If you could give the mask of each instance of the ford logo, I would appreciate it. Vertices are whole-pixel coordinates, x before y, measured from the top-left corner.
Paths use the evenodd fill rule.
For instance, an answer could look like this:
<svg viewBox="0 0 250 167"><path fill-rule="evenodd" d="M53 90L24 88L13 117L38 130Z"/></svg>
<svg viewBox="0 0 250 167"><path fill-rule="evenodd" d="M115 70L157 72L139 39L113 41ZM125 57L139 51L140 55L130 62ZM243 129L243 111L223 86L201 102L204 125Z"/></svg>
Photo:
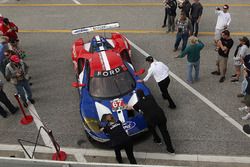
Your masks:
<svg viewBox="0 0 250 167"><path fill-rule="evenodd" d="M127 130L133 129L136 125L136 123L131 121L128 121L124 123L123 126L124 129Z"/></svg>

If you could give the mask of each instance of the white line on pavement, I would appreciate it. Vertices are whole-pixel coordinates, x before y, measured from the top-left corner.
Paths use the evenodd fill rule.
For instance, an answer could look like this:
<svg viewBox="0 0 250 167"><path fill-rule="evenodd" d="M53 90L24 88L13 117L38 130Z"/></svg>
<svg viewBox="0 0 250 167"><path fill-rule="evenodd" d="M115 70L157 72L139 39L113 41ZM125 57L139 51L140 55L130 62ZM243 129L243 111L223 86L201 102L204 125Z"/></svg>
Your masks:
<svg viewBox="0 0 250 167"><path fill-rule="evenodd" d="M151 159L156 160L165 160L182 161L203 162L210 162L231 163L236 163L249 164L250 162L250 157L242 156L220 156L210 155L188 154L180 154L172 155L165 153L152 153L138 152L134 152L134 154L136 158L149 160ZM95 149L73 148L62 147L62 151L63 150L68 154L70 154L83 160L81 156L91 156L110 157L115 157L114 151ZM6 151L4 150L13 151L22 151L22 148L18 145L17 145L0 144L0 151ZM49 149L45 147L37 146L36 153L46 153L51 154L51 149ZM32 146L24 146L30 149L34 147ZM125 152L123 150L122 152L123 156L125 156Z"/></svg>
<svg viewBox="0 0 250 167"><path fill-rule="evenodd" d="M82 4L77 0L72 0L73 2L77 4Z"/></svg>
<svg viewBox="0 0 250 167"><path fill-rule="evenodd" d="M242 126L236 121L227 114L214 104L208 99L201 94L200 93L185 82L179 77L170 71L169 74L183 86L200 99L225 119L239 130L248 137L250 137L250 135L244 132ZM130 44L142 54L146 57L150 56L150 55L138 46L132 42L133 41L128 40Z"/></svg>

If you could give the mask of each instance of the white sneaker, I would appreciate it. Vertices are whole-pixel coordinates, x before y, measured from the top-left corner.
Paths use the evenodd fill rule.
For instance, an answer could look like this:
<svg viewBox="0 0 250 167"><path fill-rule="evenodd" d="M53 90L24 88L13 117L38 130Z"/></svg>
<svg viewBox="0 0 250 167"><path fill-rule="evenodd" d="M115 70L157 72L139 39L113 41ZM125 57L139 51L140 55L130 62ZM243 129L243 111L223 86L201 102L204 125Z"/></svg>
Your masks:
<svg viewBox="0 0 250 167"><path fill-rule="evenodd" d="M247 106L242 107L238 108L239 111L244 112L242 111L248 112L249 111Z"/></svg>
<svg viewBox="0 0 250 167"><path fill-rule="evenodd" d="M242 120L248 120L250 117L250 113L249 113L243 117L242 116Z"/></svg>

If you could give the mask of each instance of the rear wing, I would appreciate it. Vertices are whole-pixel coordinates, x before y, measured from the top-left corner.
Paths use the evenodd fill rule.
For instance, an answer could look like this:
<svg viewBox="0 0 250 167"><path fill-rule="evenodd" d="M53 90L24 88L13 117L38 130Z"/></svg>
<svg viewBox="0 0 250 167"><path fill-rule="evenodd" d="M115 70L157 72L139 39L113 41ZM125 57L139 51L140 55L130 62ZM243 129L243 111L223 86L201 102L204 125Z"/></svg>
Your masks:
<svg viewBox="0 0 250 167"><path fill-rule="evenodd" d="M112 23L102 24L88 27L84 27L75 29L72 30L72 34L74 35L84 33L86 33L99 30L103 30L115 28L120 27L119 23L118 22L114 22Z"/></svg>

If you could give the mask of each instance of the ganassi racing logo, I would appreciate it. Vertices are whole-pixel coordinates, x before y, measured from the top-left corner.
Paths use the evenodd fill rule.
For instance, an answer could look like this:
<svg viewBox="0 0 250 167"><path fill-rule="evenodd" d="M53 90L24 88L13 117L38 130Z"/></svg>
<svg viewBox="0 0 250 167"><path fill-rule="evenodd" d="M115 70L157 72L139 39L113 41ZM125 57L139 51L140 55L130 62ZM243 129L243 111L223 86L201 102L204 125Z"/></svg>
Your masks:
<svg viewBox="0 0 250 167"><path fill-rule="evenodd" d="M127 121L123 124L123 128L126 130L129 130L134 128L136 125L136 123L131 121Z"/></svg>

